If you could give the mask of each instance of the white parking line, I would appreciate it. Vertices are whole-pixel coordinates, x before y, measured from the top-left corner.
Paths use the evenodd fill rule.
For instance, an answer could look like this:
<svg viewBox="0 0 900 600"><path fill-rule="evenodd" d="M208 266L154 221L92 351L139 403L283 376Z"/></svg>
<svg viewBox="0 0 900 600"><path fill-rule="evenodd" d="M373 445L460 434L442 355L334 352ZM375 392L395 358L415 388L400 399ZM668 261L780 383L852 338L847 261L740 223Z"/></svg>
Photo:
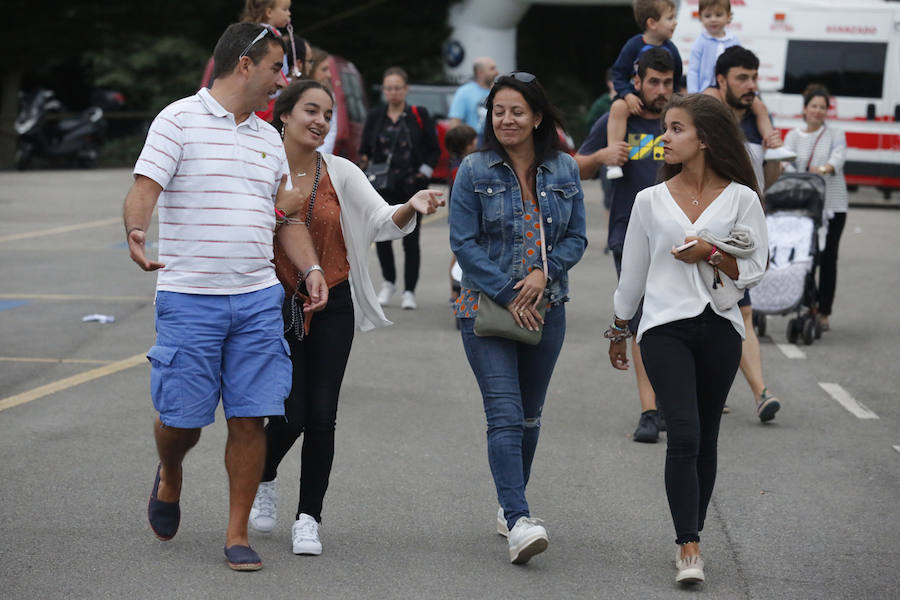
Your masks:
<svg viewBox="0 0 900 600"><path fill-rule="evenodd" d="M853 397L837 383L824 383L820 382L819 386L823 389L836 401L852 414L860 419L879 419L878 415L873 412Z"/></svg>
<svg viewBox="0 0 900 600"><path fill-rule="evenodd" d="M797 346L795 344L785 343L776 343L776 345L787 358L792 359L805 359L806 357L805 353Z"/></svg>
<svg viewBox="0 0 900 600"><path fill-rule="evenodd" d="M893 445L893 448L898 452L900 452L900 445Z"/></svg>

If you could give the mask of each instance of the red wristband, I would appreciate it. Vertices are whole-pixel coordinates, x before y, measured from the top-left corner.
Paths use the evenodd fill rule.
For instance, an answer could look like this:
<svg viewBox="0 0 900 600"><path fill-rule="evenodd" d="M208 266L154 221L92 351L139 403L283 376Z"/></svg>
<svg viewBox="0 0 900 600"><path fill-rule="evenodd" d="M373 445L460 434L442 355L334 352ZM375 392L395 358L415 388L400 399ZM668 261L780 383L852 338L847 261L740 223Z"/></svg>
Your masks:
<svg viewBox="0 0 900 600"><path fill-rule="evenodd" d="M712 245L712 249L708 256L707 255L706 261L709 262L713 256L718 250L718 248L714 245Z"/></svg>
<svg viewBox="0 0 900 600"><path fill-rule="evenodd" d="M277 217L284 218L286 217L286 213L282 210L275 206L274 211Z"/></svg>

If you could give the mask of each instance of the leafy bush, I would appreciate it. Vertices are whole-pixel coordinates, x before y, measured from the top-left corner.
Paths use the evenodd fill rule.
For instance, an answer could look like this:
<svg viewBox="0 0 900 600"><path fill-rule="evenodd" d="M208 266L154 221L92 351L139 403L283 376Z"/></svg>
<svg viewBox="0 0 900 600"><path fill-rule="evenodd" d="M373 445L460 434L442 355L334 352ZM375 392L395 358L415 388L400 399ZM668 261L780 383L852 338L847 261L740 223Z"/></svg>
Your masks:
<svg viewBox="0 0 900 600"><path fill-rule="evenodd" d="M198 89L204 68L212 51L186 38L172 37L155 37L136 34L123 47L107 48L86 53L84 60L93 76L93 87L118 90L124 94L129 109L145 110L157 112L173 101L192 94Z"/></svg>

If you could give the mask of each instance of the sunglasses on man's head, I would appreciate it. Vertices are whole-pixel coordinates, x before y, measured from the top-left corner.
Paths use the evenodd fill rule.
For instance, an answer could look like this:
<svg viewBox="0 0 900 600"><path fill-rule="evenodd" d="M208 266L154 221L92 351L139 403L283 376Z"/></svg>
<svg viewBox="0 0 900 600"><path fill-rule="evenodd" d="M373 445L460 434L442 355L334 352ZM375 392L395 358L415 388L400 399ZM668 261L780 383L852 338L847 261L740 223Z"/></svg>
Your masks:
<svg viewBox="0 0 900 600"><path fill-rule="evenodd" d="M278 33L271 26L267 25L262 25L262 29L258 35L250 42L244 50L239 56L239 60L245 56L246 56L253 46L262 39L269 33L278 38Z"/></svg>
<svg viewBox="0 0 900 600"><path fill-rule="evenodd" d="M507 74L503 74L499 75L495 78L494 83L497 83L500 79L505 78L512 78L523 83L530 83L536 80L536 76L530 73L522 71L514 71Z"/></svg>

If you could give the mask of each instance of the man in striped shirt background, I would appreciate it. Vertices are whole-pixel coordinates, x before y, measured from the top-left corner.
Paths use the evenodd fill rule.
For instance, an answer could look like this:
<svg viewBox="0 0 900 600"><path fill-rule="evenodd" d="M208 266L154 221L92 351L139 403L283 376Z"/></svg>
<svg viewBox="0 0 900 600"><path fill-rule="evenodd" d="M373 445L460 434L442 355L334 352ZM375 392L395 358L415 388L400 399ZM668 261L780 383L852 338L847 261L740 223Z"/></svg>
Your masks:
<svg viewBox="0 0 900 600"><path fill-rule="evenodd" d="M276 205L290 215L303 201L298 190L286 190L287 160L277 131L253 113L266 108L270 97L282 86L283 42L274 30L256 23L231 24L217 43L214 54L216 72L213 87L168 105L154 120L134 170L135 181L124 202L124 220L131 258L145 271L158 271L156 303L156 343L147 354L151 364L151 393L158 415L154 430L160 461L148 507L148 518L155 535L165 541L175 536L180 520L180 499L183 457L199 440L201 428L212 423L221 396L228 429L225 458L229 479L230 508L225 547L227 565L236 570L257 570L263 563L249 545L246 525L265 457L264 416L281 416L291 384L291 365L283 333L282 305L284 293L272 265ZM281 227L276 234L293 263L304 272L311 299L305 309L320 310L327 301L327 288L308 232L302 224ZM147 259L145 252L146 232L157 204L159 225L159 262Z"/></svg>

